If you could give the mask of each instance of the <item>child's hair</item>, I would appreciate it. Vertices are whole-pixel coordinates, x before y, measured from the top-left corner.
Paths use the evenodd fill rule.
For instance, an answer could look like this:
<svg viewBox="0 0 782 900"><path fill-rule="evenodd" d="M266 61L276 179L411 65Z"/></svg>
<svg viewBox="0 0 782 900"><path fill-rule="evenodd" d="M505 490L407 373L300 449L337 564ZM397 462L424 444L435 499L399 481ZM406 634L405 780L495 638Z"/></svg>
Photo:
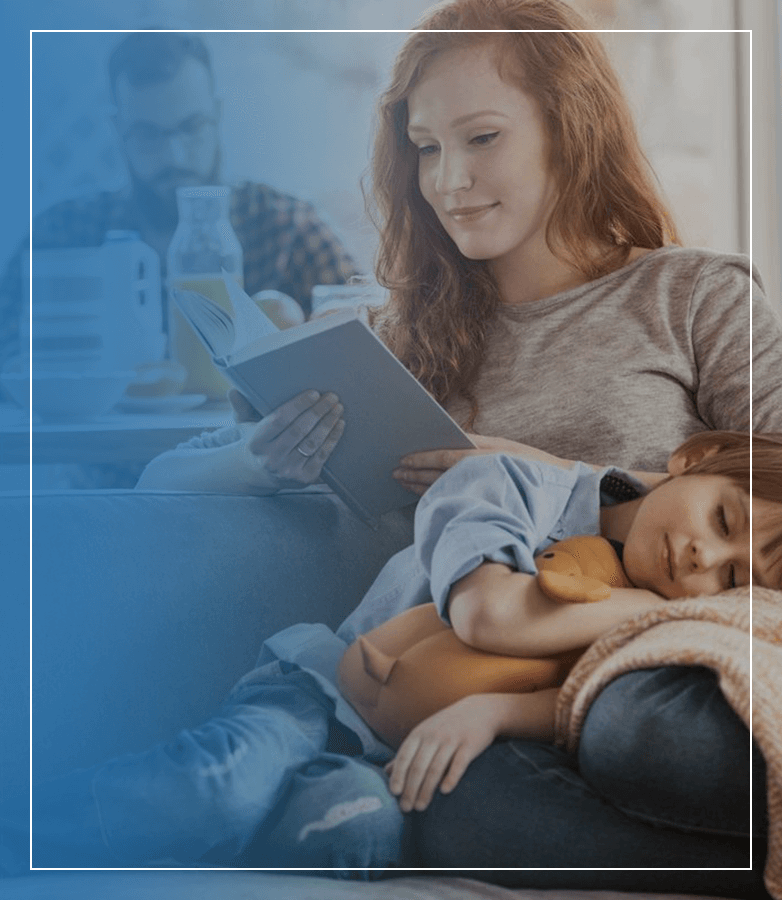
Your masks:
<svg viewBox="0 0 782 900"><path fill-rule="evenodd" d="M771 526L777 534L760 549L763 556L782 555L782 433L754 433L727 431L706 431L694 434L678 448L677 452L686 458L689 453L716 448L716 452L709 454L688 468L685 475L717 475L729 478L749 495L778 505L779 512Z"/></svg>

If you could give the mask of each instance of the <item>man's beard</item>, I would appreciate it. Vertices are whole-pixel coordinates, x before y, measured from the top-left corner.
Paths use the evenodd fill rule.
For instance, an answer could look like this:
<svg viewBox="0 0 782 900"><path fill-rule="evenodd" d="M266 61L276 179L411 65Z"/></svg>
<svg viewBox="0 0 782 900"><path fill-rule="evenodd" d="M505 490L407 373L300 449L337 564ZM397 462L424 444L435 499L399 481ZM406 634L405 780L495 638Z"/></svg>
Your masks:
<svg viewBox="0 0 782 900"><path fill-rule="evenodd" d="M128 166L129 175L133 193L140 213L157 231L172 233L178 223L178 208L175 188L182 186L215 185L220 183L220 171L221 155L219 146L215 153L214 165L204 178L190 170L171 167L160 172L151 179L143 180Z"/></svg>

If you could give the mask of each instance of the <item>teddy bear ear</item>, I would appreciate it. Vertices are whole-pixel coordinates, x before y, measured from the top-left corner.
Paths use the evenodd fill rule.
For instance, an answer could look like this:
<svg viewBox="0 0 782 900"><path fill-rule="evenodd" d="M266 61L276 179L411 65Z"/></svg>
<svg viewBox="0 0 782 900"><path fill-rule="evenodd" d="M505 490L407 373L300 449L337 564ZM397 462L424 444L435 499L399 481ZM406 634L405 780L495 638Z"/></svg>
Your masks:
<svg viewBox="0 0 782 900"><path fill-rule="evenodd" d="M362 657L364 670L374 680L381 684L386 684L396 663L396 658L389 656L375 646L364 636L359 636L358 642Z"/></svg>

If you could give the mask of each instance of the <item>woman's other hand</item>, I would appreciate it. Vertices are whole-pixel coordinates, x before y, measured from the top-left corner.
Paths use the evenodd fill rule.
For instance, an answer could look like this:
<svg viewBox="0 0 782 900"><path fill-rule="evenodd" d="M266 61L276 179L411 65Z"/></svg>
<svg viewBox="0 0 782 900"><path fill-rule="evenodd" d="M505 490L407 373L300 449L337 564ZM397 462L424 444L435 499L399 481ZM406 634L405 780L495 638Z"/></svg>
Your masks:
<svg viewBox="0 0 782 900"><path fill-rule="evenodd" d="M558 465L564 468L571 468L573 462L552 455L533 447L503 438L468 434L476 449L462 450L442 449L409 454L401 459L399 465L393 472L395 478L406 488L414 493L421 495L446 471L462 459L472 456L499 453L507 453Z"/></svg>
<svg viewBox="0 0 782 900"><path fill-rule="evenodd" d="M274 490L299 487L317 482L323 466L336 446L344 430L343 407L335 394L309 390L301 393L262 418L242 394L231 390L229 397L242 435L240 456L243 478L247 484Z"/></svg>

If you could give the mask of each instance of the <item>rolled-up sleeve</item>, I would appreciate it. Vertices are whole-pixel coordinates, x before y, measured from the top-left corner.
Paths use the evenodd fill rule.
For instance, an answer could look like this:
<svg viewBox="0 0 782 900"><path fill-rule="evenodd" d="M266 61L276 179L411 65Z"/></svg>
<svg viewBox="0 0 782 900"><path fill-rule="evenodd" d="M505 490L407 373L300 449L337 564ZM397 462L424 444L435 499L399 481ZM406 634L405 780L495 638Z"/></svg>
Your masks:
<svg viewBox="0 0 782 900"><path fill-rule="evenodd" d="M535 573L534 556L550 543L549 539L570 500L580 469L558 469L504 454L466 458L446 473L427 491L419 503L415 521L416 556L429 579L432 597L442 617L447 621L447 600L452 585L485 561L502 563L522 572Z"/></svg>

